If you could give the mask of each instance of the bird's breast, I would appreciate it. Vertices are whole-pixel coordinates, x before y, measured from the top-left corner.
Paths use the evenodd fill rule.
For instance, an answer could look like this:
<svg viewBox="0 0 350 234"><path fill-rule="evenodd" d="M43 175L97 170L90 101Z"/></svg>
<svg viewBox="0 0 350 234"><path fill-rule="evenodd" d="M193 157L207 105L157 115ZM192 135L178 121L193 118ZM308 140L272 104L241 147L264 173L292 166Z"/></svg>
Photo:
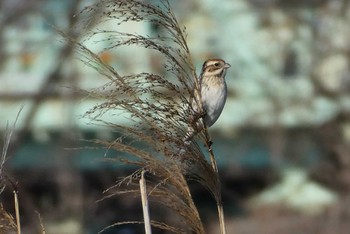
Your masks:
<svg viewBox="0 0 350 234"><path fill-rule="evenodd" d="M202 90L201 91L202 97L203 107L206 112L206 114L205 121L208 127L215 123L222 111L226 101L227 93L227 88L225 82L220 83L222 84L218 84L210 86L202 86Z"/></svg>

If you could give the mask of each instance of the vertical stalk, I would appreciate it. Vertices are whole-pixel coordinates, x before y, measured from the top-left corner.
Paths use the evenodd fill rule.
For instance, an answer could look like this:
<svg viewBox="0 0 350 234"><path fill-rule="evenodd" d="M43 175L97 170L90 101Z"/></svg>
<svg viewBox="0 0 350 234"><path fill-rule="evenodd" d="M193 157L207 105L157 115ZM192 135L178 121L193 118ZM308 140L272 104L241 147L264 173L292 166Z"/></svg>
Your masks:
<svg viewBox="0 0 350 234"><path fill-rule="evenodd" d="M144 169L141 173L141 178L139 182L140 186L141 196L142 205L144 221L145 231L146 234L152 234L151 227L149 212L148 199L146 188L146 182L144 176L145 172Z"/></svg>
<svg viewBox="0 0 350 234"><path fill-rule="evenodd" d="M15 211L16 217L17 233L17 234L21 234L20 216L19 211L18 193L19 192L15 190L13 191L14 195Z"/></svg>
<svg viewBox="0 0 350 234"><path fill-rule="evenodd" d="M206 125L204 129L205 137L205 142L206 146L208 149L210 157L211 165L218 179L218 191L215 199L216 199L218 214L219 221L220 227L220 234L226 234L226 229L224 217L224 213L222 201L221 192L221 185L219 177L218 168L214 153L212 147L212 143L208 132L206 127Z"/></svg>
<svg viewBox="0 0 350 234"><path fill-rule="evenodd" d="M217 206L219 218L220 226L220 233L222 234L226 234L226 229L224 217L223 204L222 206L221 198L219 202L217 202Z"/></svg>

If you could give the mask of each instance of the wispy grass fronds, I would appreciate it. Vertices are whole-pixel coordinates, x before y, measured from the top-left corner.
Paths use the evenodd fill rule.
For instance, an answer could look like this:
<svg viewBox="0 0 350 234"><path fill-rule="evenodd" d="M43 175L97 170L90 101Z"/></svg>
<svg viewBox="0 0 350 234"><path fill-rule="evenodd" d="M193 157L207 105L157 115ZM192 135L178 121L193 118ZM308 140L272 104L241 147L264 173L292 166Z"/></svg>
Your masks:
<svg viewBox="0 0 350 234"><path fill-rule="evenodd" d="M14 197L14 208L16 215L16 219L13 218L12 215L7 212L3 207L0 202L0 233L5 233L16 232L20 234L21 232L20 219L18 195L18 191L15 187L13 191ZM5 164L7 160L7 154L10 144L13 133L15 130L18 119L23 108L23 105L19 110L12 126L7 123L5 131L4 142L2 151L0 159L0 196L6 187Z"/></svg>
<svg viewBox="0 0 350 234"><path fill-rule="evenodd" d="M188 129L196 129L202 113L195 113L191 106L194 100L200 108L200 100L195 99L194 93L199 91L198 80L186 41L185 30L179 26L178 22L167 1L160 1L158 5L151 5L147 1L129 0L103 0L95 4L87 7L78 15L81 28L87 30L82 40L78 41L67 37L76 47L82 62L94 69L110 80L106 84L89 92L90 96L96 97L103 101L87 112L86 116L100 124L104 124L114 131L118 131L123 137L110 142L98 140L93 142L123 153L117 154L115 158L125 163L137 165L139 169L106 191L106 197L124 193L139 194L138 183L141 171L148 171L147 190L151 200L161 203L178 215L184 225L180 227L160 221L151 221L152 225L169 230L176 233L204 233L204 227L192 198L187 181L191 179L199 182L211 192L217 203L221 204L220 184L216 168L209 163L198 145L204 143L209 146L209 136L206 129L199 129L189 144L184 142ZM99 54L106 51L116 52L120 47L136 46L158 52L160 61L163 59L167 74L154 74L150 72L123 75L114 67L103 62ZM154 24L161 29L162 35L152 36L118 31L118 26L130 22L136 22L148 24ZM96 52L85 46L92 41L101 46L101 50ZM107 121L103 118L107 115L115 116L115 121ZM130 124L120 124L120 118L127 118ZM104 27L107 22L111 25L115 25L115 29L111 30Z"/></svg>
<svg viewBox="0 0 350 234"><path fill-rule="evenodd" d="M15 219L14 218L10 213L5 210L1 202L0 205L0 233L17 233L18 231L18 230Z"/></svg>

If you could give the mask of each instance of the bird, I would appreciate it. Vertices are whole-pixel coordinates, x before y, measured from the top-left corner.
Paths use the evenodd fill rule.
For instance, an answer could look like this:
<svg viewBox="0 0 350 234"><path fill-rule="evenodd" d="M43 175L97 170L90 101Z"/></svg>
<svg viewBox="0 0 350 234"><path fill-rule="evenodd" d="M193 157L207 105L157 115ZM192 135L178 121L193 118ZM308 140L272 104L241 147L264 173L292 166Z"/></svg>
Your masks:
<svg viewBox="0 0 350 234"><path fill-rule="evenodd" d="M227 69L232 66L221 59L208 59L203 64L201 73L199 77L200 92L201 98L202 107L204 112L203 120L206 126L207 127L211 127L217 120L221 114L223 109L226 102L227 94L227 87L225 79Z"/></svg>
<svg viewBox="0 0 350 234"><path fill-rule="evenodd" d="M221 59L213 58L214 59L209 59L204 62L202 68L201 73L199 77L199 92L194 91L193 99L191 103L191 107L193 111L193 115L190 122L193 122L194 118L194 124L188 128L184 141L186 145L189 145L192 138L195 134L205 127L210 127L217 121L223 110L224 106L226 102L227 94L227 87L225 79L227 69L232 66ZM197 120L200 119L193 116L197 116L202 117L204 125Z"/></svg>

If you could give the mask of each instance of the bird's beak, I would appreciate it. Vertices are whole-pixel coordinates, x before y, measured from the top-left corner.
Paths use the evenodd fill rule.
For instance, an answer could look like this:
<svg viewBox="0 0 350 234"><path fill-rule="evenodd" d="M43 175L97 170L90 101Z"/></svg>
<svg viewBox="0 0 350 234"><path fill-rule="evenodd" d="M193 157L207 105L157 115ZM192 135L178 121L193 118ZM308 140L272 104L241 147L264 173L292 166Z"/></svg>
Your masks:
<svg viewBox="0 0 350 234"><path fill-rule="evenodd" d="M230 69L231 65L227 63L225 63L224 68L228 69L229 67Z"/></svg>

